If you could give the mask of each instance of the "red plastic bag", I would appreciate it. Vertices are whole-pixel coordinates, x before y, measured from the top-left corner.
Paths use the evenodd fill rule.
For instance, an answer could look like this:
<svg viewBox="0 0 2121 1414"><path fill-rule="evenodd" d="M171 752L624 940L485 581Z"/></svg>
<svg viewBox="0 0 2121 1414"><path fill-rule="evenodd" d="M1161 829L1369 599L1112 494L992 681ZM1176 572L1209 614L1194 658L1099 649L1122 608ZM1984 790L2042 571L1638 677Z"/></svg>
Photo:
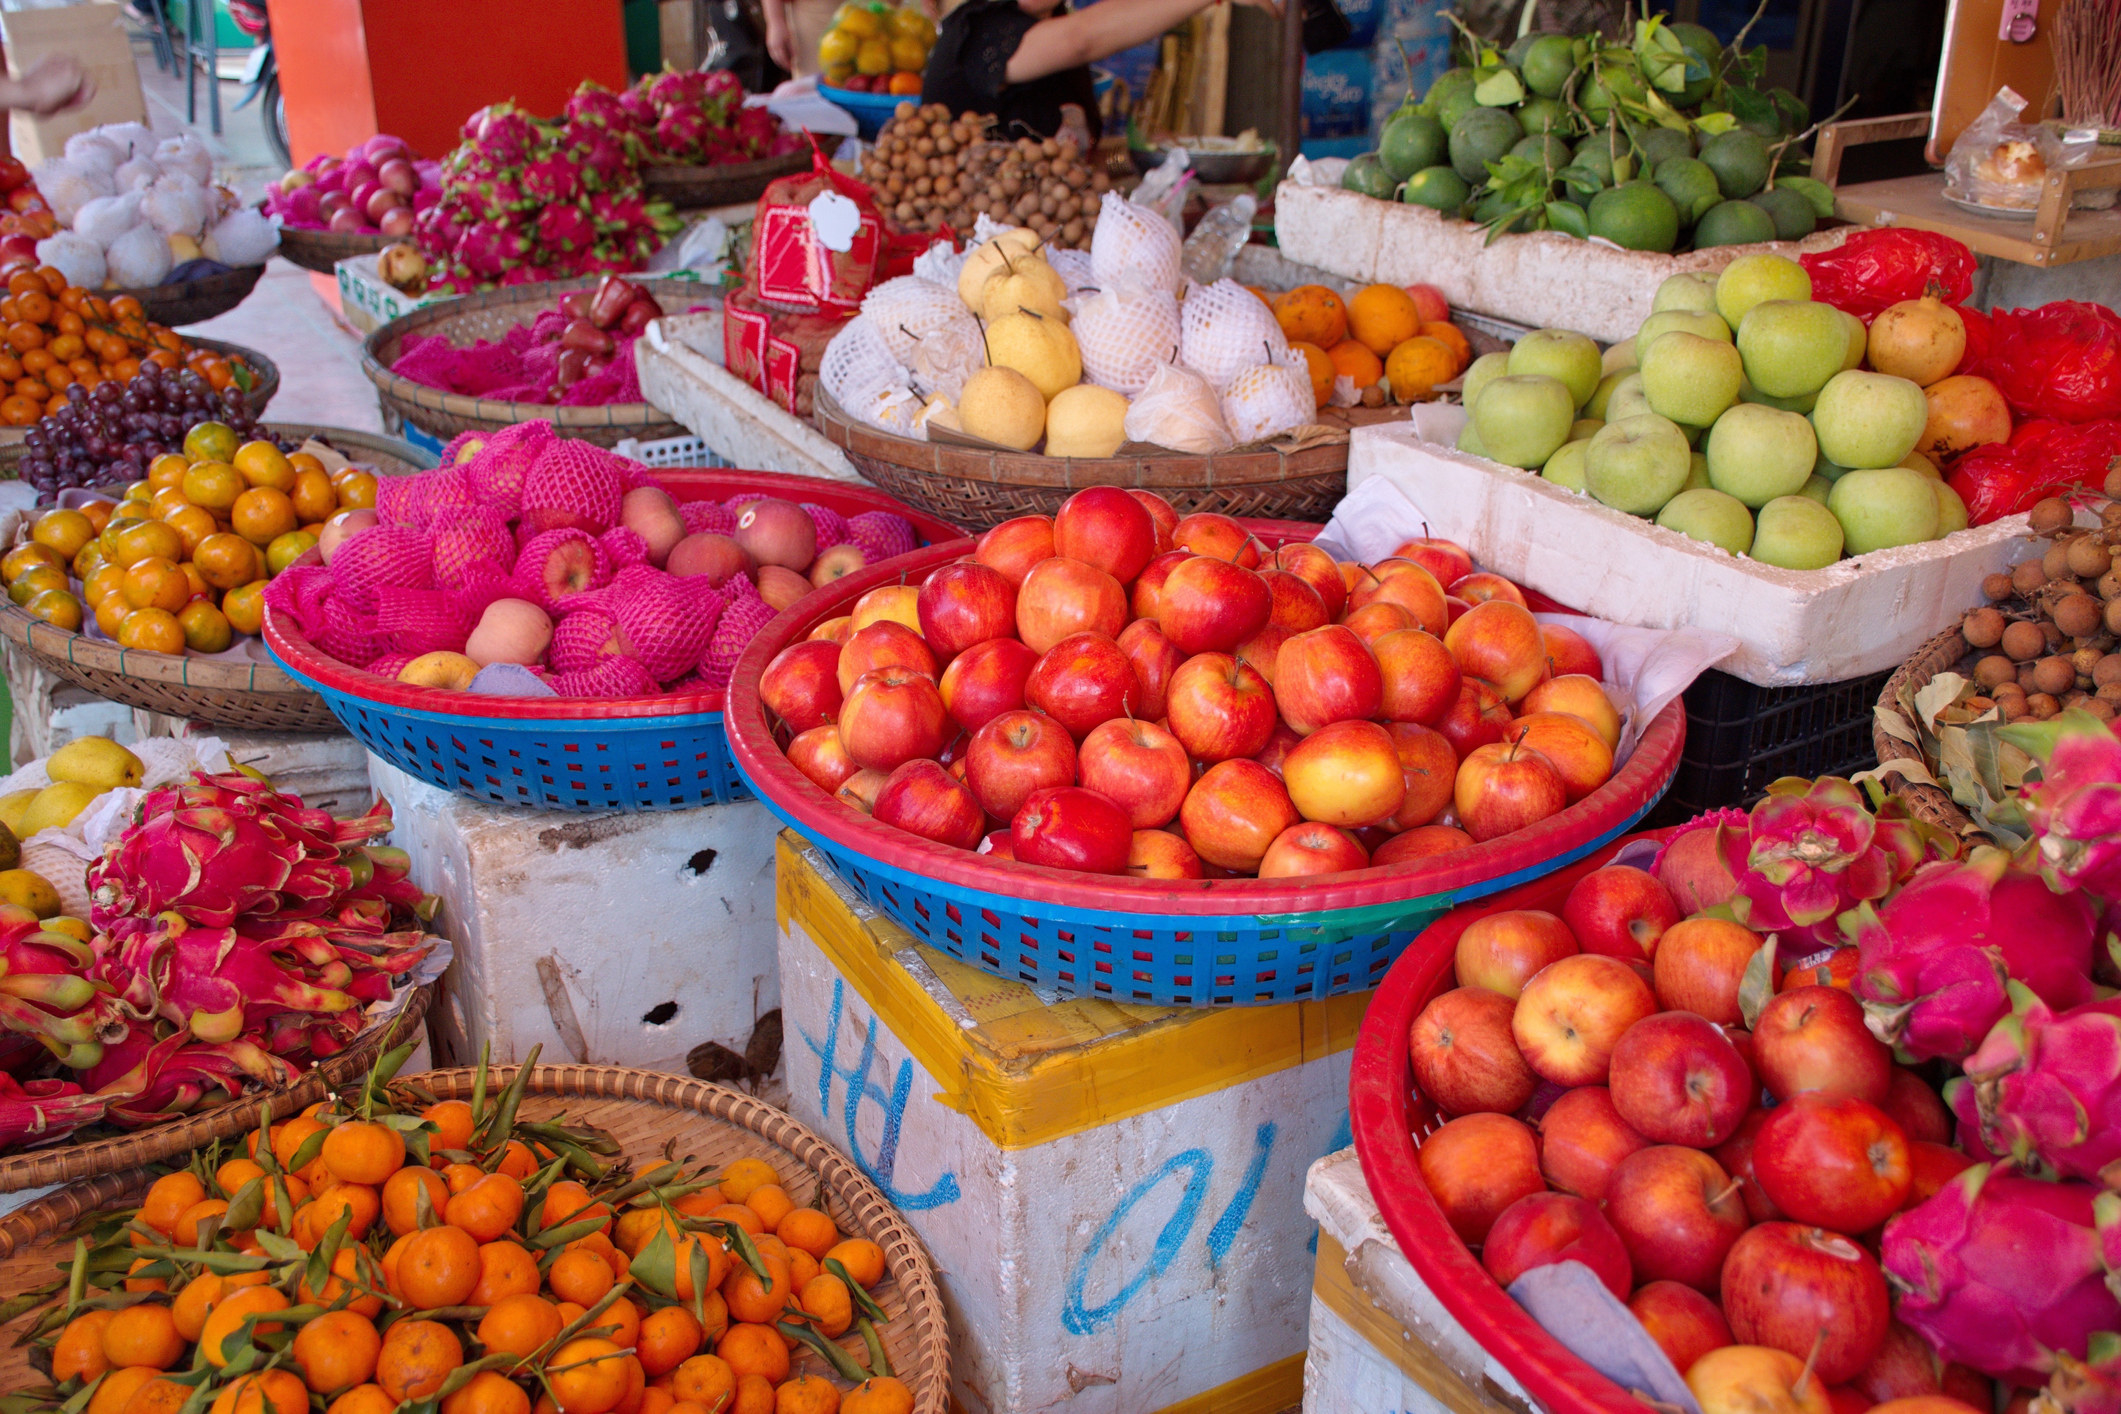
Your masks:
<svg viewBox="0 0 2121 1414"><path fill-rule="evenodd" d="M1835 250L1802 255L1798 259L1813 281L1813 298L1855 315L1868 324L1876 315L1895 303L1922 297L1932 282L1938 285L1945 302L1958 307L1971 297L1975 260L1968 246L1935 232L1898 228L1857 231Z"/></svg>
<svg viewBox="0 0 2121 1414"><path fill-rule="evenodd" d="M2045 419L2022 423L2007 442L1977 446L1959 457L1948 480L1967 506L1970 524L1977 526L2026 511L2044 497L2079 487L2102 488L2110 471L2121 464L2121 418L2077 424Z"/></svg>
<svg viewBox="0 0 2121 1414"><path fill-rule="evenodd" d="M1974 371L1996 383L2019 418L2049 418L2074 424L2121 416L2121 316L2104 306L2078 301L2059 301L2035 309L1992 311L1989 348Z"/></svg>
<svg viewBox="0 0 2121 1414"><path fill-rule="evenodd" d="M1993 338L1992 321L1988 315L1972 308L1958 307L1956 311L1960 316L1965 330L1966 341L1961 360L1954 370L1954 374L1969 374L1974 372L1987 355Z"/></svg>

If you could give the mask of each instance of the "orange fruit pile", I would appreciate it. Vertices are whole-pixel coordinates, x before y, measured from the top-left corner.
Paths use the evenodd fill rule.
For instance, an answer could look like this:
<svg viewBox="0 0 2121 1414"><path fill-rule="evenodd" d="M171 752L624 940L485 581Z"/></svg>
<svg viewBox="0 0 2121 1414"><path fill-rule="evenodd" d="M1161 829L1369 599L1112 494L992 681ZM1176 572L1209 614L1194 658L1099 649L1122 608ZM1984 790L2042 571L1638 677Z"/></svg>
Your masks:
<svg viewBox="0 0 2121 1414"><path fill-rule="evenodd" d="M149 362L171 371L190 366L218 392L236 382L243 362L193 345L166 326L149 322L139 300L128 294L109 299L68 283L57 269L48 266L18 270L8 276L0 313L0 424L26 427L65 406L65 390L77 382L91 388L106 380L130 381Z"/></svg>
<svg viewBox="0 0 2121 1414"><path fill-rule="evenodd" d="M1380 389L1371 405L1389 399L1404 403L1427 400L1436 386L1454 379L1473 361L1467 336L1447 319L1448 307L1430 288L1372 284L1344 298L1324 285L1303 285L1266 299L1292 348L1303 355L1308 365L1318 407L1327 406L1337 377L1348 376L1358 392Z"/></svg>

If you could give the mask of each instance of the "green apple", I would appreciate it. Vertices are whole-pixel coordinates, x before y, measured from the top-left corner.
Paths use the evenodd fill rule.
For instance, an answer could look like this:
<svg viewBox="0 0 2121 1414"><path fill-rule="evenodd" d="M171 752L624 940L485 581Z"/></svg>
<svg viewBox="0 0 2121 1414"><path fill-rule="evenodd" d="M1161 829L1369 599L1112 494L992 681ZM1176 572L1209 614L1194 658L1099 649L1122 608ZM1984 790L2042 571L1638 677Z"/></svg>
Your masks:
<svg viewBox="0 0 2121 1414"><path fill-rule="evenodd" d="M1753 519L1749 510L1736 498L1714 489L1687 489L1674 496L1657 515L1656 524L1691 538L1716 545L1734 555L1744 555L1751 546L1754 533Z"/></svg>
<svg viewBox="0 0 2121 1414"><path fill-rule="evenodd" d="M1827 507L1842 525L1847 553L1853 556L1937 538L1942 516L1939 500L1931 488L1935 483L1904 467L1888 466L1883 468L1851 470L1834 484Z"/></svg>
<svg viewBox="0 0 2121 1414"><path fill-rule="evenodd" d="M1604 419L1609 405L1609 400L1614 390L1629 377L1636 376L1635 371L1631 365L1628 369L1609 372L1602 377L1597 388L1582 409L1586 417Z"/></svg>
<svg viewBox="0 0 2121 1414"><path fill-rule="evenodd" d="M1969 514L1963 499L1948 485L1940 479L1929 481L1938 502L1940 520L1938 534L1939 538L1967 528L1969 523Z"/></svg>
<svg viewBox="0 0 2121 1414"><path fill-rule="evenodd" d="M1635 337L1638 366L1643 352L1664 333L1682 331L1728 343L1733 341L1731 329L1712 311L1672 310L1653 314L1642 322Z"/></svg>
<svg viewBox="0 0 2121 1414"><path fill-rule="evenodd" d="M1755 403L1782 410L1800 413L1809 413L1816 404L1817 394L1813 392L1792 398L1771 397L1761 392L1748 381L1742 381L1739 396L1741 402Z"/></svg>
<svg viewBox="0 0 2121 1414"><path fill-rule="evenodd" d="M1802 494L1778 498L1758 510L1753 541L1748 554L1759 562L1793 570L1817 570L1838 561L1842 555L1844 536L1840 522L1826 506Z"/></svg>
<svg viewBox="0 0 2121 1414"><path fill-rule="evenodd" d="M1716 277L1715 308L1729 326L1736 328L1753 305L1769 300L1811 300L1812 286L1809 274L1795 261L1769 252L1740 255Z"/></svg>
<svg viewBox="0 0 2121 1414"><path fill-rule="evenodd" d="M1757 304L1743 317L1736 341L1747 380L1765 396L1794 398L1817 393L1833 375L1843 371L1847 316L1833 306L1816 302L1769 300Z"/></svg>
<svg viewBox="0 0 2121 1414"><path fill-rule="evenodd" d="M1508 369L1508 352L1499 351L1485 354L1474 360L1463 375L1460 401L1469 411L1474 408L1481 392L1491 380L1507 375Z"/></svg>
<svg viewBox="0 0 2121 1414"><path fill-rule="evenodd" d="M1586 456L1590 443L1589 438L1578 440L1571 440L1555 451L1542 468L1541 475L1549 481L1572 491L1581 492L1586 491Z"/></svg>
<svg viewBox="0 0 2121 1414"><path fill-rule="evenodd" d="M1633 337L1608 346L1601 355L1601 372L1606 375L1634 370L1636 363L1636 342Z"/></svg>
<svg viewBox="0 0 2121 1414"><path fill-rule="evenodd" d="M1684 487L1690 473L1690 453L1684 436L1672 422L1652 413L1609 422L1592 440L1586 454L1586 487L1600 502L1617 509L1644 516L1653 515Z"/></svg>
<svg viewBox="0 0 2121 1414"><path fill-rule="evenodd" d="M1708 472L1707 457L1699 451L1691 451L1689 457L1689 474L1682 490L1709 489L1712 485Z"/></svg>
<svg viewBox="0 0 2121 1414"><path fill-rule="evenodd" d="M1544 375L1561 381L1568 389L1576 407L1582 407L1594 395L1602 376L1601 358L1596 344L1585 335L1559 329L1540 329L1522 337L1508 352L1507 367L1509 375Z"/></svg>
<svg viewBox="0 0 2121 1414"><path fill-rule="evenodd" d="M1797 494L1815 501L1823 507L1827 504L1833 483L1822 476L1815 474L1808 478Z"/></svg>
<svg viewBox="0 0 2121 1414"><path fill-rule="evenodd" d="M1545 375L1510 374L1489 381L1481 392L1473 413L1474 425L1490 459L1522 468L1540 467L1567 440L1577 407L1569 387L1557 378Z"/></svg>
<svg viewBox="0 0 2121 1414"><path fill-rule="evenodd" d="M1928 422L1928 403L1922 388L1907 378L1851 369L1834 375L1823 387L1811 415L1822 456L1840 465L1856 469L1892 468L1917 446Z"/></svg>
<svg viewBox="0 0 2121 1414"><path fill-rule="evenodd" d="M1709 432L1706 451L1710 484L1755 509L1778 497L1797 493L1810 477L1817 457L1816 441L1811 425L1804 416L1755 404L1740 403L1727 410Z"/></svg>
<svg viewBox="0 0 2121 1414"><path fill-rule="evenodd" d="M1479 439L1474 423L1469 417L1455 444L1456 449L1468 454L1485 458L1487 454Z"/></svg>
<svg viewBox="0 0 2121 1414"><path fill-rule="evenodd" d="M1608 393L1603 413L1604 419L1608 424L1629 417L1653 413L1644 391L1640 371L1625 374Z"/></svg>
<svg viewBox="0 0 2121 1414"><path fill-rule="evenodd" d="M1604 426L1604 420L1598 417L1581 416L1572 423L1569 435L1569 441L1587 440Z"/></svg>
<svg viewBox="0 0 2121 1414"><path fill-rule="evenodd" d="M1734 345L1682 331L1664 334L1644 348L1640 373L1644 393L1654 413L1694 428L1706 428L1735 403L1742 374L1741 358Z"/></svg>
<svg viewBox="0 0 2121 1414"><path fill-rule="evenodd" d="M1653 297L1653 312L1672 310L1715 311L1715 276L1693 272L1683 272L1667 277L1659 286Z"/></svg>
<svg viewBox="0 0 2121 1414"><path fill-rule="evenodd" d="M1929 477L1941 479L1941 471L1929 457L1920 451L1911 451L1899 464Z"/></svg>
<svg viewBox="0 0 2121 1414"><path fill-rule="evenodd" d="M1862 365L1866 357L1868 332L1862 320L1842 310L1842 317L1847 327L1848 345L1842 364L1844 370L1856 369Z"/></svg>

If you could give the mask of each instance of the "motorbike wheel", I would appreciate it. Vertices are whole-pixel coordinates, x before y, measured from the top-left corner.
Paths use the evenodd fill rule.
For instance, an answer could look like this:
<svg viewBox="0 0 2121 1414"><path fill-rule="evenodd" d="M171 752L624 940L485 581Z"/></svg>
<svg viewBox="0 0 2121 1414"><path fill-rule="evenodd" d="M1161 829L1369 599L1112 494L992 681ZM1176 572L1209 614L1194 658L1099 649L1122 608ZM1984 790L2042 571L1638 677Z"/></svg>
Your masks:
<svg viewBox="0 0 2121 1414"><path fill-rule="evenodd" d="M286 107L278 76L274 73L266 78L261 105L265 136L279 160L284 164L292 164L286 117Z"/></svg>

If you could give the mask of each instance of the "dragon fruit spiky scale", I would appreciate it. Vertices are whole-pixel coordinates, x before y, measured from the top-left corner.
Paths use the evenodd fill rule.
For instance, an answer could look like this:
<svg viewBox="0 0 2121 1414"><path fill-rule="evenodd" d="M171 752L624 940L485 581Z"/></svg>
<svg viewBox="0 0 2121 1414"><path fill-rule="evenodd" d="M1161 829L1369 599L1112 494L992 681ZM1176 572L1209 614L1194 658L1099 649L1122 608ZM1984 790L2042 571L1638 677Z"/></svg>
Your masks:
<svg viewBox="0 0 2121 1414"><path fill-rule="evenodd" d="M2011 729L2012 739L2032 749L2042 762L2041 779L2024 787L2022 802L2043 869L2056 886L2081 888L2108 898L2121 894L2121 742L2105 724L2085 713L2069 713L2052 721Z"/></svg>
<svg viewBox="0 0 2121 1414"><path fill-rule="evenodd" d="M1947 1086L1948 1100L1964 1122L1970 1109L1985 1147L2041 1175L2088 1179L2121 1189L2121 999L2094 1000L2058 1014L2022 984L2010 983L2013 1009L1963 1063L1965 1076Z"/></svg>
<svg viewBox="0 0 2121 1414"><path fill-rule="evenodd" d="M2031 1404L2033 1414L2121 1414L2121 1334L2102 1331L2091 1336L2087 1358L2080 1361L2066 1354L2057 1355L2058 1367L2050 1379L2046 1390Z"/></svg>

